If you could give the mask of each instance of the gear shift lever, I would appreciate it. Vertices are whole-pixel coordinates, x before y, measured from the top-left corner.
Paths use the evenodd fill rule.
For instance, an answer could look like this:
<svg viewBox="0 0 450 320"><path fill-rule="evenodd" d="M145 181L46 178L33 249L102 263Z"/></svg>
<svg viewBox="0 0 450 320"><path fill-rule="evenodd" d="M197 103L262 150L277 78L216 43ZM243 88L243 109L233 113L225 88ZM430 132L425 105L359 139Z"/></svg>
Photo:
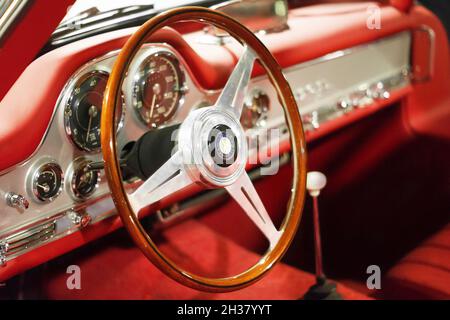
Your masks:
<svg viewBox="0 0 450 320"><path fill-rule="evenodd" d="M322 260L322 254L320 230L319 212L318 203L318 198L322 189L326 186L327 181L326 177L323 173L316 171L308 172L307 177L307 189L313 201L313 216L314 232L315 256L316 284L311 287L310 288L303 298L306 300L341 300L342 298L336 290L336 285L333 283L328 281L323 271Z"/></svg>

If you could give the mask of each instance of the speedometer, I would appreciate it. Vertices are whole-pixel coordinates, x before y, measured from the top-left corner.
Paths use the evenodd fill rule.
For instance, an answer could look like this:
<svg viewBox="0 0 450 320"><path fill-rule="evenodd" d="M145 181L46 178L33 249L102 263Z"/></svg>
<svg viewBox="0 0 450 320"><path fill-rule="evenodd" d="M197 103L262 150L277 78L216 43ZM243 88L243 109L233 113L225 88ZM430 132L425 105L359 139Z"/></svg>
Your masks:
<svg viewBox="0 0 450 320"><path fill-rule="evenodd" d="M185 90L184 81L184 74L181 69L179 62L175 55L167 51L159 51L152 54L143 61L139 68L134 84L133 102L136 112L145 125L151 128L154 128L167 122L173 117L177 110Z"/></svg>
<svg viewBox="0 0 450 320"><path fill-rule="evenodd" d="M93 71L84 75L76 82L66 105L64 114L65 120L65 128L67 133L75 144L81 149L87 151L98 151L101 145L100 138L100 122L103 97L109 75L106 71ZM123 115L120 109L118 115Z"/></svg>

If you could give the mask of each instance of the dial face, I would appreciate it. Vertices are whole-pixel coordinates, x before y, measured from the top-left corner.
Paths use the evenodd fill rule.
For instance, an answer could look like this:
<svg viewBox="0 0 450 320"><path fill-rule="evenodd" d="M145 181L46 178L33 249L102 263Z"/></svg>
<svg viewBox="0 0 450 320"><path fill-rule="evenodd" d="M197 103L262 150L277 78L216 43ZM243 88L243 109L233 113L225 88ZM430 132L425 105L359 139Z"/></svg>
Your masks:
<svg viewBox="0 0 450 320"><path fill-rule="evenodd" d="M54 200L58 196L62 190L63 173L61 168L58 164L54 163L47 163L38 168L33 177L33 186L32 186L34 195L40 200L46 202Z"/></svg>
<svg viewBox="0 0 450 320"><path fill-rule="evenodd" d="M178 59L170 52L161 51L153 54L146 58L139 68L137 80L134 85L134 105L140 119L149 127L153 128L165 123L171 119L176 112L183 94L184 88L184 75L180 68Z"/></svg>
<svg viewBox="0 0 450 320"><path fill-rule="evenodd" d="M267 114L270 109L270 99L268 95L262 91L258 89L259 90L254 90L246 100L242 112L241 119L241 123L245 129L249 129L258 126L261 122L267 118Z"/></svg>
<svg viewBox="0 0 450 320"><path fill-rule="evenodd" d="M76 145L83 150L88 151L98 151L101 145L100 138L100 123L102 106L104 93L109 76L108 73L101 71L94 71L85 75L78 81L74 87L65 109L65 119L66 131ZM122 116L121 106L119 106L118 114Z"/></svg>
<svg viewBox="0 0 450 320"><path fill-rule="evenodd" d="M99 177L99 171L87 170L87 166L91 161L84 161L79 163L74 170L72 178L72 186L71 184L72 191L76 198L81 199L85 199L92 195L95 191L97 187L100 180Z"/></svg>

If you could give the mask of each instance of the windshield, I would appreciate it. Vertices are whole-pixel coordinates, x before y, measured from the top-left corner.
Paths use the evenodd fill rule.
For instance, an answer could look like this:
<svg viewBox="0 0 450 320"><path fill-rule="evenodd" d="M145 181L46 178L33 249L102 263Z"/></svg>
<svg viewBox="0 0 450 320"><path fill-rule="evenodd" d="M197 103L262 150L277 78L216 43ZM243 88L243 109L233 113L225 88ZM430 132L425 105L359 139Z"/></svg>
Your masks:
<svg viewBox="0 0 450 320"><path fill-rule="evenodd" d="M201 1L189 0L111 0L107 1L103 0L77 0L72 7L71 7L63 21L71 19L92 8L97 8L99 12L103 12L132 6L147 6L152 5L156 11L161 11L170 8L202 2Z"/></svg>
<svg viewBox="0 0 450 320"><path fill-rule="evenodd" d="M49 41L43 49L42 53L46 52L60 46L88 37L108 32L141 25L157 14L171 8L189 5L208 7L224 1L222 0L107 0L77 0L68 10L66 15L51 36Z"/></svg>

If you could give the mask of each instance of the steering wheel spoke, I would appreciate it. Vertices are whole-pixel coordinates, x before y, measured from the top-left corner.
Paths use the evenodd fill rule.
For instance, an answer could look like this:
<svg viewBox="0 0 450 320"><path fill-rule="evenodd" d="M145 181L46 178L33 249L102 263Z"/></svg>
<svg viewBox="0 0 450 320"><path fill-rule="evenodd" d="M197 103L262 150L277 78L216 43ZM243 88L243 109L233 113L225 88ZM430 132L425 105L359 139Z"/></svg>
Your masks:
<svg viewBox="0 0 450 320"><path fill-rule="evenodd" d="M244 45L244 51L229 78L216 103L217 108L232 109L239 120L243 109L244 101L250 80L256 55L247 45Z"/></svg>
<svg viewBox="0 0 450 320"><path fill-rule="evenodd" d="M178 151L164 164L140 186L132 193L128 195L129 199L134 211L137 213L142 209L164 198L173 193L183 189L188 186L194 183L194 182L185 171L182 164L182 156L180 151Z"/></svg>
<svg viewBox="0 0 450 320"><path fill-rule="evenodd" d="M273 222L259 196L250 178L245 171L237 180L235 183L225 188L232 197L233 197L246 213L253 222L256 225L269 241L271 249L276 245L281 235L281 232L277 230Z"/></svg>

